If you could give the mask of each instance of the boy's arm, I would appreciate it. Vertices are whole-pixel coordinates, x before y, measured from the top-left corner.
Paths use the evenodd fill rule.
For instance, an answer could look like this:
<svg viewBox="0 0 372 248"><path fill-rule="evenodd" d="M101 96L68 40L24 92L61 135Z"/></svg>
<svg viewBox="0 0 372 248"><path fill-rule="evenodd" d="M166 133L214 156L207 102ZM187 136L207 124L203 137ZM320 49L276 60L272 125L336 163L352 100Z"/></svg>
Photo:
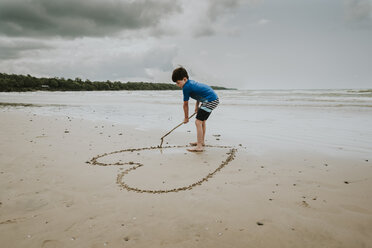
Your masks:
<svg viewBox="0 0 372 248"><path fill-rule="evenodd" d="M188 101L184 101L183 105L184 115L184 123L187 123L189 120L188 116L189 112L189 110Z"/></svg>
<svg viewBox="0 0 372 248"><path fill-rule="evenodd" d="M197 101L196 100L195 111L196 112L197 112L199 108L199 103L201 102Z"/></svg>

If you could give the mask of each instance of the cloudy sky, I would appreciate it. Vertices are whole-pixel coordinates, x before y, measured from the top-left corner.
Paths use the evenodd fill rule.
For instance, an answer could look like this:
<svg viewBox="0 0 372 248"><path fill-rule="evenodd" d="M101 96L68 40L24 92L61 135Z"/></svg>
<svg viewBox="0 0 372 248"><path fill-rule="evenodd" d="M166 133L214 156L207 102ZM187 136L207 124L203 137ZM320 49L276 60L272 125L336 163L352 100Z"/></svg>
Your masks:
<svg viewBox="0 0 372 248"><path fill-rule="evenodd" d="M372 0L0 0L0 72L52 77L79 78L93 80L171 82L171 74L173 69L180 65L184 66L192 79L209 84L246 89L311 88L372 88Z"/></svg>

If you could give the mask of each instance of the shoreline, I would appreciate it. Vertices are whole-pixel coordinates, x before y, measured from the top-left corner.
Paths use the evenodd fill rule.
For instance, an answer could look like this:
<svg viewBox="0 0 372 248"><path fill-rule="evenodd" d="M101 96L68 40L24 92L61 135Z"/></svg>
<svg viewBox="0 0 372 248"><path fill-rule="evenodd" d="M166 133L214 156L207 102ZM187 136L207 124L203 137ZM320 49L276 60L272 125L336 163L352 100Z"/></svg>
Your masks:
<svg viewBox="0 0 372 248"><path fill-rule="evenodd" d="M371 243L372 217L370 190L372 186L372 161L368 158L348 156L341 157L312 151L277 149L255 150L242 141L242 147L237 144L236 158L206 181L190 190L162 194L138 193L121 188L116 181L119 174L129 168L132 164L102 166L85 163L96 156L124 149L158 146L162 134L153 130L141 131L129 126L114 124L104 121L90 121L71 117L38 115L21 111L0 109L0 155L0 243L7 247L150 247L312 247L316 246L339 247L366 247ZM122 180L131 187L143 189L164 189L182 187L196 182L215 169L226 158L228 150L209 147L203 154L186 153L184 148L155 149L113 154L100 158L100 162L109 164L122 163L142 163L142 167L128 172ZM165 140L164 145L183 145L193 140L195 132L174 132ZM226 145L223 136L218 142L210 132L207 142L212 145Z"/></svg>
<svg viewBox="0 0 372 248"><path fill-rule="evenodd" d="M239 135L234 134L234 137L224 134L220 125L218 130L217 122L220 121L219 113L215 113L217 120L214 115L209 125L214 130L208 130L206 138L207 142L212 145L218 145L225 144L230 146L239 147L241 145L249 149L249 151L256 154L297 152L303 153L310 152L327 156L361 159L368 159L370 154L368 147L360 147L353 149L352 145L338 144L335 142L331 145L318 144L309 140L303 141L295 137L288 138L279 134L276 138L267 135L263 133L259 135L252 133L248 141L239 140ZM123 123L117 120L103 119L92 119L92 116L84 118L74 116L74 114L67 115L63 112L59 113L57 112L52 114L47 112L43 112L33 111L36 109L48 106L57 107L66 105L54 104L46 104L8 103L2 106L0 102L0 111L19 113L24 113L53 118L60 118L75 119L83 121L100 123L104 125L112 125L126 129L133 129L137 131L157 134L160 144L160 137L161 137L184 119L180 119L178 122L174 120L166 122L166 127L161 129L159 126L151 127L147 125L144 127L133 124ZM176 141L172 137L176 134L187 140L173 144L177 145L187 144L193 142L196 138L195 128L193 124L195 119L192 118L189 123L175 130L171 135L167 136L165 140L172 142ZM154 145L158 144L157 138L154 134Z"/></svg>

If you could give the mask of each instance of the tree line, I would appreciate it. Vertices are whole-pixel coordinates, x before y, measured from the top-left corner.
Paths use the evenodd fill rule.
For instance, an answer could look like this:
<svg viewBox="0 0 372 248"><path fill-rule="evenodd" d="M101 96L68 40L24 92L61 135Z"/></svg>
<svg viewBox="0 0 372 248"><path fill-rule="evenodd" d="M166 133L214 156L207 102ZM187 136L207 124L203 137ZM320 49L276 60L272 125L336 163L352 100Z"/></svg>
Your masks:
<svg viewBox="0 0 372 248"><path fill-rule="evenodd" d="M23 75L0 73L0 92L25 91L34 91L38 90L53 91L89 91L112 90L177 90L181 89L173 83L162 83L140 82L130 82L124 83L117 81L112 82L108 80L106 81L97 81L83 80L79 78L72 79L68 79L56 77L52 78L39 78L29 75ZM219 90L228 89L228 88L217 86L210 86L214 89Z"/></svg>

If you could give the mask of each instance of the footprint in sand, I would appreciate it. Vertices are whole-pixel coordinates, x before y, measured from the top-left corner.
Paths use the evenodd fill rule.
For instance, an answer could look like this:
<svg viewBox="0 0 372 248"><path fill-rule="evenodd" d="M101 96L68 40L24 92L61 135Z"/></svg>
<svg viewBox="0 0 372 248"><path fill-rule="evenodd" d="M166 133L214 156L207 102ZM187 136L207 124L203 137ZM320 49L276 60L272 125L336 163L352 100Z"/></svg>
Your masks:
<svg viewBox="0 0 372 248"><path fill-rule="evenodd" d="M44 248L61 248L66 246L60 241L56 240L55 240L44 240L42 243L41 247Z"/></svg>
<svg viewBox="0 0 372 248"><path fill-rule="evenodd" d="M309 208L310 206L304 199L301 203L301 206Z"/></svg>

